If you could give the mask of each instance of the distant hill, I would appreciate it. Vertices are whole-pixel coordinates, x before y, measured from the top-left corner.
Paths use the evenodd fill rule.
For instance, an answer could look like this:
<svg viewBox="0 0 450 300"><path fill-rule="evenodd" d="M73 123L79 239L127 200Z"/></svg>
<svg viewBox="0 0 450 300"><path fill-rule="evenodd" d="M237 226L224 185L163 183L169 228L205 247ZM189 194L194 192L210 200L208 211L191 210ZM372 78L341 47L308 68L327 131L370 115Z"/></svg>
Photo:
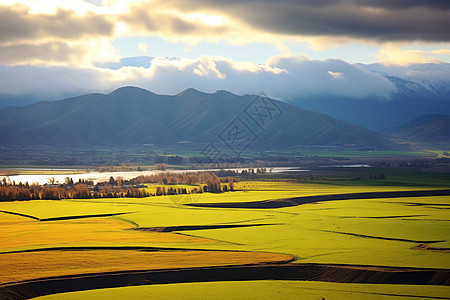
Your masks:
<svg viewBox="0 0 450 300"><path fill-rule="evenodd" d="M231 146L243 148L246 144L257 147L282 147L300 145L342 146L347 145L380 149L392 149L399 146L384 135L341 121L320 113L304 110L286 103L266 98L257 98L253 95L238 96L222 90L212 94L203 93L193 89L189 89L174 96L158 95L143 89L132 87L125 87L108 94L90 94L63 100L41 102L24 107L7 107L0 110L0 143L5 144L93 145L134 145L151 144L159 146L194 143L207 144L213 140L218 145L231 145L226 140L233 134L245 130L250 134L239 139ZM260 124L264 117L266 123ZM258 113L254 113L251 109L256 109Z"/></svg>
<svg viewBox="0 0 450 300"><path fill-rule="evenodd" d="M384 133L394 137L409 141L438 145L450 145L450 116L439 114L433 114L429 115L422 115L401 126L389 129L383 130Z"/></svg>

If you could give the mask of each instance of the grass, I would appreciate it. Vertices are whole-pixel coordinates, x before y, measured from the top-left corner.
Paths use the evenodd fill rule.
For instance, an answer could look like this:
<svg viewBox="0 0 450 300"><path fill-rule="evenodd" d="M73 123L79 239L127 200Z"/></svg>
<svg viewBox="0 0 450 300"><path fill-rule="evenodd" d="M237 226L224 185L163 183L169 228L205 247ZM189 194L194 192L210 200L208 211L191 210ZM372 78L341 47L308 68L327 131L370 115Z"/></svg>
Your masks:
<svg viewBox="0 0 450 300"><path fill-rule="evenodd" d="M435 188L440 187L450 187L450 174L421 172L420 170L408 168L343 168L339 169L333 168L319 168L299 177L297 181L301 182L325 184L335 186L340 185L349 187L352 186L361 186L365 187L374 186L387 187L391 186L400 187L406 186L415 187L431 187ZM378 179L370 178L381 174L385 175L385 179Z"/></svg>

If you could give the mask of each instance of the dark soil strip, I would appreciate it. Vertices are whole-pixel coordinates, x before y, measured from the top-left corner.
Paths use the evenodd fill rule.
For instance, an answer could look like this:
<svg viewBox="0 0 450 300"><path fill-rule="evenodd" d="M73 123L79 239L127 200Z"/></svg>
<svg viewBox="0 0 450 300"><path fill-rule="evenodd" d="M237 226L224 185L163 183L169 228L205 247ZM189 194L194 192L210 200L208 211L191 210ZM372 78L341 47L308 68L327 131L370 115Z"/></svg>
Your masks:
<svg viewBox="0 0 450 300"><path fill-rule="evenodd" d="M423 217L428 215L399 215L397 216L371 216L366 217L352 216L342 216L339 218L349 218L366 219L394 219L399 218L403 219L406 218L419 217ZM423 220L425 219L421 219L419 220Z"/></svg>
<svg viewBox="0 0 450 300"><path fill-rule="evenodd" d="M0 285L0 299L24 299L57 293L117 287L192 282L238 281L255 280L306 280L347 283L407 284L422 285L450 285L450 270L428 269L416 269L366 266L310 264L291 264L277 265L264 264L260 265L254 265L227 267L212 267L146 271L134 271L54 277L9 284Z"/></svg>
<svg viewBox="0 0 450 300"><path fill-rule="evenodd" d="M419 217L428 216L426 215L403 215L399 216L380 216L364 217L358 217L361 218L378 219L383 219L400 218L404 218Z"/></svg>
<svg viewBox="0 0 450 300"><path fill-rule="evenodd" d="M7 211L0 210L0 212L6 213L7 214L16 215L29 218L40 221L55 221L62 220L81 219L85 218L102 217L115 216L120 215L127 214L130 212L122 213L115 213L103 214L89 215L69 216L59 217L47 218L43 218L41 219L37 217L20 213Z"/></svg>
<svg viewBox="0 0 450 300"><path fill-rule="evenodd" d="M236 202L214 203L194 203L184 204L189 206L204 207L231 208L240 208L261 209L278 208L302 205L302 204L311 203L322 201L348 200L357 199L388 198L413 197L440 196L445 196L450 195L450 189L444 190L432 190L410 191L375 192L355 193L339 194L323 195L299 197L280 199L268 200L249 202Z"/></svg>
<svg viewBox="0 0 450 300"><path fill-rule="evenodd" d="M443 242L446 240L425 241L412 240L408 239L396 238L383 237L373 236L368 235L360 234L345 232L336 231L326 230L321 230L321 231L334 233L348 235L359 237L377 239L394 241L409 242L422 244L426 244Z"/></svg>
<svg viewBox="0 0 450 300"><path fill-rule="evenodd" d="M430 203L422 203L406 202L401 203L406 206L422 206L427 208L436 209L450 209L450 204L446 204Z"/></svg>
<svg viewBox="0 0 450 300"><path fill-rule="evenodd" d="M79 219L88 218L101 217L116 216L130 213L128 212L124 212L126 213L116 213L102 214L88 215L70 216L59 217L47 218L39 219L39 221L53 221L66 220Z"/></svg>
<svg viewBox="0 0 450 300"><path fill-rule="evenodd" d="M132 229L135 230L149 231L162 232L187 231L194 230L221 229L231 228L248 227L258 226L275 225L280 225L278 224L246 224L236 225L228 224L226 225L199 225L181 226L159 227L143 227Z"/></svg>
<svg viewBox="0 0 450 300"><path fill-rule="evenodd" d="M248 252L243 250L225 250L215 249L181 248L159 247L153 247L131 246L120 246L116 247L100 246L91 246L85 247L79 246L81 247L57 247L41 248L21 250L0 252L0 257L1 259L1 254L20 253L36 252L47 251L84 251L107 250L121 250L144 251L148 252L153 251L206 251L215 252L213 251L222 252Z"/></svg>
<svg viewBox="0 0 450 300"><path fill-rule="evenodd" d="M40 220L40 219L34 216L24 214L13 212L0 210L0 212L8 214L20 216L33 219L36 220Z"/></svg>
<svg viewBox="0 0 450 300"><path fill-rule="evenodd" d="M450 207L450 204L434 203L423 203L407 202L402 202L406 205L417 206L437 206Z"/></svg>
<svg viewBox="0 0 450 300"><path fill-rule="evenodd" d="M414 247L412 247L412 249L419 250L435 251L444 252L450 252L450 248L436 247L431 247L426 243L425 243Z"/></svg>

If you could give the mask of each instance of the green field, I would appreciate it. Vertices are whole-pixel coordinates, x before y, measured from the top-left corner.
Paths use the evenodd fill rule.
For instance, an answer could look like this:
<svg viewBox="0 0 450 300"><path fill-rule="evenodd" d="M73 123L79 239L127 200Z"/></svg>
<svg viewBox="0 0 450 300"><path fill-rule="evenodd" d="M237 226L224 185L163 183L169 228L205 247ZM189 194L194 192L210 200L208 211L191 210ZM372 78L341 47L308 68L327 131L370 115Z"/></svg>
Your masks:
<svg viewBox="0 0 450 300"><path fill-rule="evenodd" d="M236 185L237 191L219 194L212 193L136 198L69 200L42 200L0 203L0 271L0 284L45 277L121 271L164 269L179 267L224 266L271 263L296 258L291 264L335 264L382 267L450 269L450 196L432 196L360 199L317 202L279 208L258 209L250 208L214 208L188 206L184 204L249 202L307 196L370 192L405 191L440 189L449 185L444 174L422 174L401 170L388 174L386 180L349 180L357 174L368 170L346 170L338 174L341 179L332 181L327 177L314 181L295 180L285 181L242 181ZM156 299L174 295L181 299L207 299L214 295L226 295L227 290L237 291L236 298L246 299L256 290L261 294L261 298L288 297L301 294L304 299L340 299L344 298L373 299L436 297L443 300L450 292L450 287L380 284L332 283L276 280L271 281L218 282L214 283L183 283L98 290L45 296L41 299L118 298L128 293L144 299L150 295ZM111 270L111 255L121 257L127 262ZM64 258L77 257L78 261L88 261L95 259L96 263L83 267ZM40 265L40 272L36 272L35 265ZM6 274L8 269L15 275ZM143 249L154 251L142 253Z"/></svg>

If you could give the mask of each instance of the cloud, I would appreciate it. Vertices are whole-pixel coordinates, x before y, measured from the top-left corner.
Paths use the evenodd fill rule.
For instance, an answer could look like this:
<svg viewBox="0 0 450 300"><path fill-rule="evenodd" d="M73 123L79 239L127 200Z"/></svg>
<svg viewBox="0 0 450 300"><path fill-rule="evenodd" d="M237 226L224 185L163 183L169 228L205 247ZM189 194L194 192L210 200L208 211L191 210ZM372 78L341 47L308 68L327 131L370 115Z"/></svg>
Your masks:
<svg viewBox="0 0 450 300"><path fill-rule="evenodd" d="M0 67L0 71L6 79L0 83L0 89L5 93L22 93L26 94L35 93L44 93L47 89L51 92L65 94L79 91L79 93L98 91L106 92L125 85L135 85L162 94L174 94L191 87L202 91L211 92L218 90L227 90L239 94L258 94L263 91L270 96L283 100L287 100L299 97L311 97L317 95L332 95L358 99L375 98L389 99L395 88L387 79L378 74L340 60L328 60L322 61L310 60L303 56L279 56L271 58L266 64L257 64L250 62L238 62L222 57L205 56L195 59L184 59L154 58L149 68L131 67L123 67L117 70L89 67L52 67L30 66Z"/></svg>
<svg viewBox="0 0 450 300"><path fill-rule="evenodd" d="M23 5L14 5L12 6L0 6L0 28L3 28L0 32L0 44L4 44L42 41L45 42L56 40L74 40L112 36L114 32L115 23L106 16L97 14L91 12L81 15L72 10L61 9L57 9L54 14L48 14L40 13L34 14L30 12L31 8Z"/></svg>
<svg viewBox="0 0 450 300"><path fill-rule="evenodd" d="M278 94L287 99L291 98L300 97L305 98L319 95L324 96L330 95L360 99L374 98L379 99L390 99L391 94L397 90L392 83L384 77L376 73L371 72L358 66L347 63L341 60L309 60L304 57L288 56L278 56L269 60L268 64L272 67L283 68L288 72L280 75L275 84L277 86Z"/></svg>
<svg viewBox="0 0 450 300"><path fill-rule="evenodd" d="M388 0L377 0L376 3L372 0L360 0L359 2L365 5L372 5L381 6L387 9L397 9L414 8L419 7L437 10L450 10L450 2L446 0L435 0L431 1L427 0L394 0L396 1Z"/></svg>
<svg viewBox="0 0 450 300"><path fill-rule="evenodd" d="M118 60L119 56L113 48L113 41L118 38L137 36L157 36L173 42L178 41L189 43L188 50L202 41L214 42L223 41L233 45L247 44L253 42L265 42L272 43L284 54L290 53L290 49L286 45L291 41L305 41L311 44L315 50L334 45L357 41L365 43L372 43L424 41L429 42L450 42L450 17L450 6L447 1L439 0L434 1L406 0L389 1L349 0L282 0L278 1L266 0L232 0L228 1L210 0L193 0L189 1L173 0L108 0L96 5L80 0L59 1L55 0L4 0L0 6L0 63L9 64L22 64L28 58L30 63L66 64L81 63L93 63L95 58ZM17 59L9 54L20 48L23 49ZM47 59L41 54L50 51ZM92 46L98 39L103 42ZM27 48L30 54L24 53Z"/></svg>
<svg viewBox="0 0 450 300"><path fill-rule="evenodd" d="M79 64L90 65L91 61L101 62L114 61L117 55L117 52L108 41L98 40L78 41L70 42L58 41L38 43L22 43L7 45L0 45L0 64L6 65L29 64L44 64L57 65L66 64L64 65Z"/></svg>
<svg viewBox="0 0 450 300"><path fill-rule="evenodd" d="M363 65L363 67L373 72L380 74L384 74L385 76L396 77L403 79L409 82L414 82L419 84L430 92L435 94L441 96L443 100L448 99L448 94L450 91L450 63L426 63L424 64L397 65L391 64L392 65L380 64Z"/></svg>
<svg viewBox="0 0 450 300"><path fill-rule="evenodd" d="M49 97L54 98L66 94L80 94L106 90L111 89L114 85L119 83L120 74L107 70L103 70L99 68L93 68L70 66L40 66L24 65L11 67L11 66L0 66L0 73L3 74L0 83L0 89L4 94L27 95L38 95L41 97Z"/></svg>
<svg viewBox="0 0 450 300"><path fill-rule="evenodd" d="M438 62L431 54L439 54L432 51L431 52L415 50L402 50L399 44L387 44L379 50L376 56L380 62L386 65L402 65L407 66L413 64L421 64L425 63Z"/></svg>
<svg viewBox="0 0 450 300"><path fill-rule="evenodd" d="M123 32L124 35L158 35L171 40L184 40L193 42L192 38L199 41L206 40L219 40L230 36L235 32L236 37L238 30L230 19L225 20L225 18L216 14L207 14L195 12L186 13L174 6L170 6L169 2L153 1L133 2L128 7L128 11L115 16L116 20L124 25L128 29Z"/></svg>
<svg viewBox="0 0 450 300"><path fill-rule="evenodd" d="M432 50L431 53L441 55L450 55L450 49L441 49L437 50Z"/></svg>
<svg viewBox="0 0 450 300"><path fill-rule="evenodd" d="M58 8L52 13L32 12L32 8L24 5L14 5L8 6L0 5L0 54L0 64L10 65L15 64L39 64L43 63L52 64L88 64L93 60L115 60L118 52L113 48L110 40L114 35L116 25L109 17L91 12L80 14L72 10Z"/></svg>
<svg viewBox="0 0 450 300"><path fill-rule="evenodd" d="M413 40L430 41L450 41L450 33L447 29L450 25L450 19L448 15L450 11L450 6L446 0L430 1L411 1L407 0L393 1L385 0L381 1L357 0L323 0L319 1L299 0L283 0L279 1L265 0L256 1L250 0L239 1L203 0L193 0L188 2L180 0L172 0L171 5L176 9L186 11L202 10L212 13L218 12L231 18L238 20L249 27L258 28L261 32L274 33L290 36L317 37L335 37L367 40L388 41L409 41Z"/></svg>

